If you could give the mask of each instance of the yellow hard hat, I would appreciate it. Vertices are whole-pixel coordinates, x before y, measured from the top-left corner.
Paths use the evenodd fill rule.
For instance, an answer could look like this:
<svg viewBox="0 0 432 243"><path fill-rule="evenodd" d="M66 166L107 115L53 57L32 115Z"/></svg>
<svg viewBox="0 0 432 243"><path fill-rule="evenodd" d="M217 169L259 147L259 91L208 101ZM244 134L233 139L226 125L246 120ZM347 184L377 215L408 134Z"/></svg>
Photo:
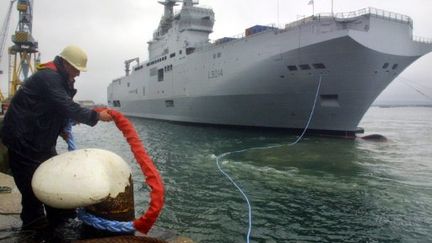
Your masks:
<svg viewBox="0 0 432 243"><path fill-rule="evenodd" d="M70 46L65 47L61 53L58 55L61 57L78 70L83 72L87 71L86 64L87 66L87 56L86 54L80 47L72 45L68 45Z"/></svg>

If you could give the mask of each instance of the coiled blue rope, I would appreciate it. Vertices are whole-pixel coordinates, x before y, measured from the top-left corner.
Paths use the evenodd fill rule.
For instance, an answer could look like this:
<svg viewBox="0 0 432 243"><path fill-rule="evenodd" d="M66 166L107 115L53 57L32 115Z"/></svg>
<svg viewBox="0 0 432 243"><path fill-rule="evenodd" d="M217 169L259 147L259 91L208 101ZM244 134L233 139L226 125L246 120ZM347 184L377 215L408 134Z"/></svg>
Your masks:
<svg viewBox="0 0 432 243"><path fill-rule="evenodd" d="M124 222L104 219L88 213L86 211L84 208L78 208L77 210L78 218L84 223L93 227L97 229L102 230L119 233L123 232L127 233L136 231L135 230L132 220L131 222ZM69 120L64 130L67 136L66 142L68 146L68 151L72 151L77 149L77 148L72 132L73 121Z"/></svg>
<svg viewBox="0 0 432 243"><path fill-rule="evenodd" d="M86 212L84 208L80 208L77 210L78 214L78 218L86 224L91 226L97 229L102 230L119 233L124 232L134 232L135 230L133 223L134 222L124 222L109 220L104 219L93 215Z"/></svg>
<svg viewBox="0 0 432 243"><path fill-rule="evenodd" d="M220 172L228 178L231 182L240 192L244 198L248 206L248 230L246 238L246 242L249 243L250 241L250 236L252 228L252 210L250 202L247 196L242 189L229 175L229 174L224 171L223 170L220 165L220 159L228 155L236 153L240 153L251 150L266 149L284 146L282 145L274 145L276 146L259 147L251 148L230 152L224 153L218 156L215 156L217 166ZM309 127L311 121L313 116L318 98L319 93L321 86L322 78L322 74L320 76L315 96L313 105L307 122L303 131L299 137L292 143L288 144L288 146L292 146L298 143L304 136Z"/></svg>

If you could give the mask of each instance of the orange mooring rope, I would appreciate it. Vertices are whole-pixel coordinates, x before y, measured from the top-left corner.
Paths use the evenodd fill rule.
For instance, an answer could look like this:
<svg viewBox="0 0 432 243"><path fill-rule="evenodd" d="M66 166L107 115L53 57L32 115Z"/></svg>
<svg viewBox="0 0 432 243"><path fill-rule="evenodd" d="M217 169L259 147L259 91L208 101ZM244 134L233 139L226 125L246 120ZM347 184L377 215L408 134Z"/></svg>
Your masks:
<svg viewBox="0 0 432 243"><path fill-rule="evenodd" d="M162 179L157 169L154 165L152 160L147 153L132 123L121 113L115 110L108 110L108 113L112 116L115 123L118 128L123 134L131 148L132 153L140 166L142 171L146 178L146 183L151 189L149 207L145 213L141 217L134 220L133 224L135 229L145 234L147 234L157 219L162 209L164 202L164 188ZM96 109L98 112L104 109Z"/></svg>

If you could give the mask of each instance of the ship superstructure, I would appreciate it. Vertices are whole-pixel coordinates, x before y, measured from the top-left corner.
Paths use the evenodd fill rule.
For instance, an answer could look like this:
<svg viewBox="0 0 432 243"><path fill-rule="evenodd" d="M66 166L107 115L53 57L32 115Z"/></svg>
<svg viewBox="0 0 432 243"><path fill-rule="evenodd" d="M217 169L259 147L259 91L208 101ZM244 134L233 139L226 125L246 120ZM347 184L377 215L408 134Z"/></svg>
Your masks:
<svg viewBox="0 0 432 243"><path fill-rule="evenodd" d="M258 25L246 29L244 35L236 38L223 38L211 43L208 36L212 31L215 19L212 9L199 7L192 0L184 0L179 12L174 15L175 0L164 0L165 12L153 37L148 43L149 60L134 66L131 73L112 82L108 88L108 103L130 116L185 122L225 125L303 129L309 119L320 79L321 85L312 120L309 127L312 131L351 135L360 131L357 127L362 117L376 98L403 70L420 57L432 50L432 41L413 37L413 20L407 16L371 8L354 12L331 15L321 14L308 17L287 25L283 28Z"/></svg>

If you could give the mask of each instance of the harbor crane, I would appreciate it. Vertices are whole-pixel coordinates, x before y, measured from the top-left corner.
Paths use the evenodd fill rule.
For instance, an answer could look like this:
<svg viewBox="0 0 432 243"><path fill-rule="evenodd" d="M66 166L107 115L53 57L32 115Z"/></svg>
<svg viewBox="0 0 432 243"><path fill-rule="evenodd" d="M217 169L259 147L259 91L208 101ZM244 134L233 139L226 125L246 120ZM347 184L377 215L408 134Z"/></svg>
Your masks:
<svg viewBox="0 0 432 243"><path fill-rule="evenodd" d="M4 48L6 44L6 36L7 38L9 28L11 15L12 11L13 5L16 1L17 0L11 0L9 4L9 7L4 20L3 23L0 34L0 64L2 63L3 59ZM2 101L5 99L4 98L3 94L0 88L0 101ZM0 70L0 75L3 74L3 70Z"/></svg>
<svg viewBox="0 0 432 243"><path fill-rule="evenodd" d="M12 6L16 2L18 13L18 24L15 32L12 36L13 45L8 48L9 60L9 66L8 64L9 74L8 97L10 98L14 96L18 88L24 79L28 78L34 71L35 65L39 63L38 43L34 39L32 35L33 5L33 0L11 0L7 14L2 28L1 43L1 50L0 57L1 57L6 40L7 32L11 16ZM4 102L5 98L2 94L0 97L0 101Z"/></svg>
<svg viewBox="0 0 432 243"><path fill-rule="evenodd" d="M38 43L34 39L32 35L33 6L33 0L18 0L17 4L17 8L19 15L18 25L14 35L12 35L12 42L15 44L9 48L9 55L10 65L12 72L12 76L9 85L9 97L12 97L24 79L28 78L34 71L35 65L39 63L40 56L38 50Z"/></svg>

